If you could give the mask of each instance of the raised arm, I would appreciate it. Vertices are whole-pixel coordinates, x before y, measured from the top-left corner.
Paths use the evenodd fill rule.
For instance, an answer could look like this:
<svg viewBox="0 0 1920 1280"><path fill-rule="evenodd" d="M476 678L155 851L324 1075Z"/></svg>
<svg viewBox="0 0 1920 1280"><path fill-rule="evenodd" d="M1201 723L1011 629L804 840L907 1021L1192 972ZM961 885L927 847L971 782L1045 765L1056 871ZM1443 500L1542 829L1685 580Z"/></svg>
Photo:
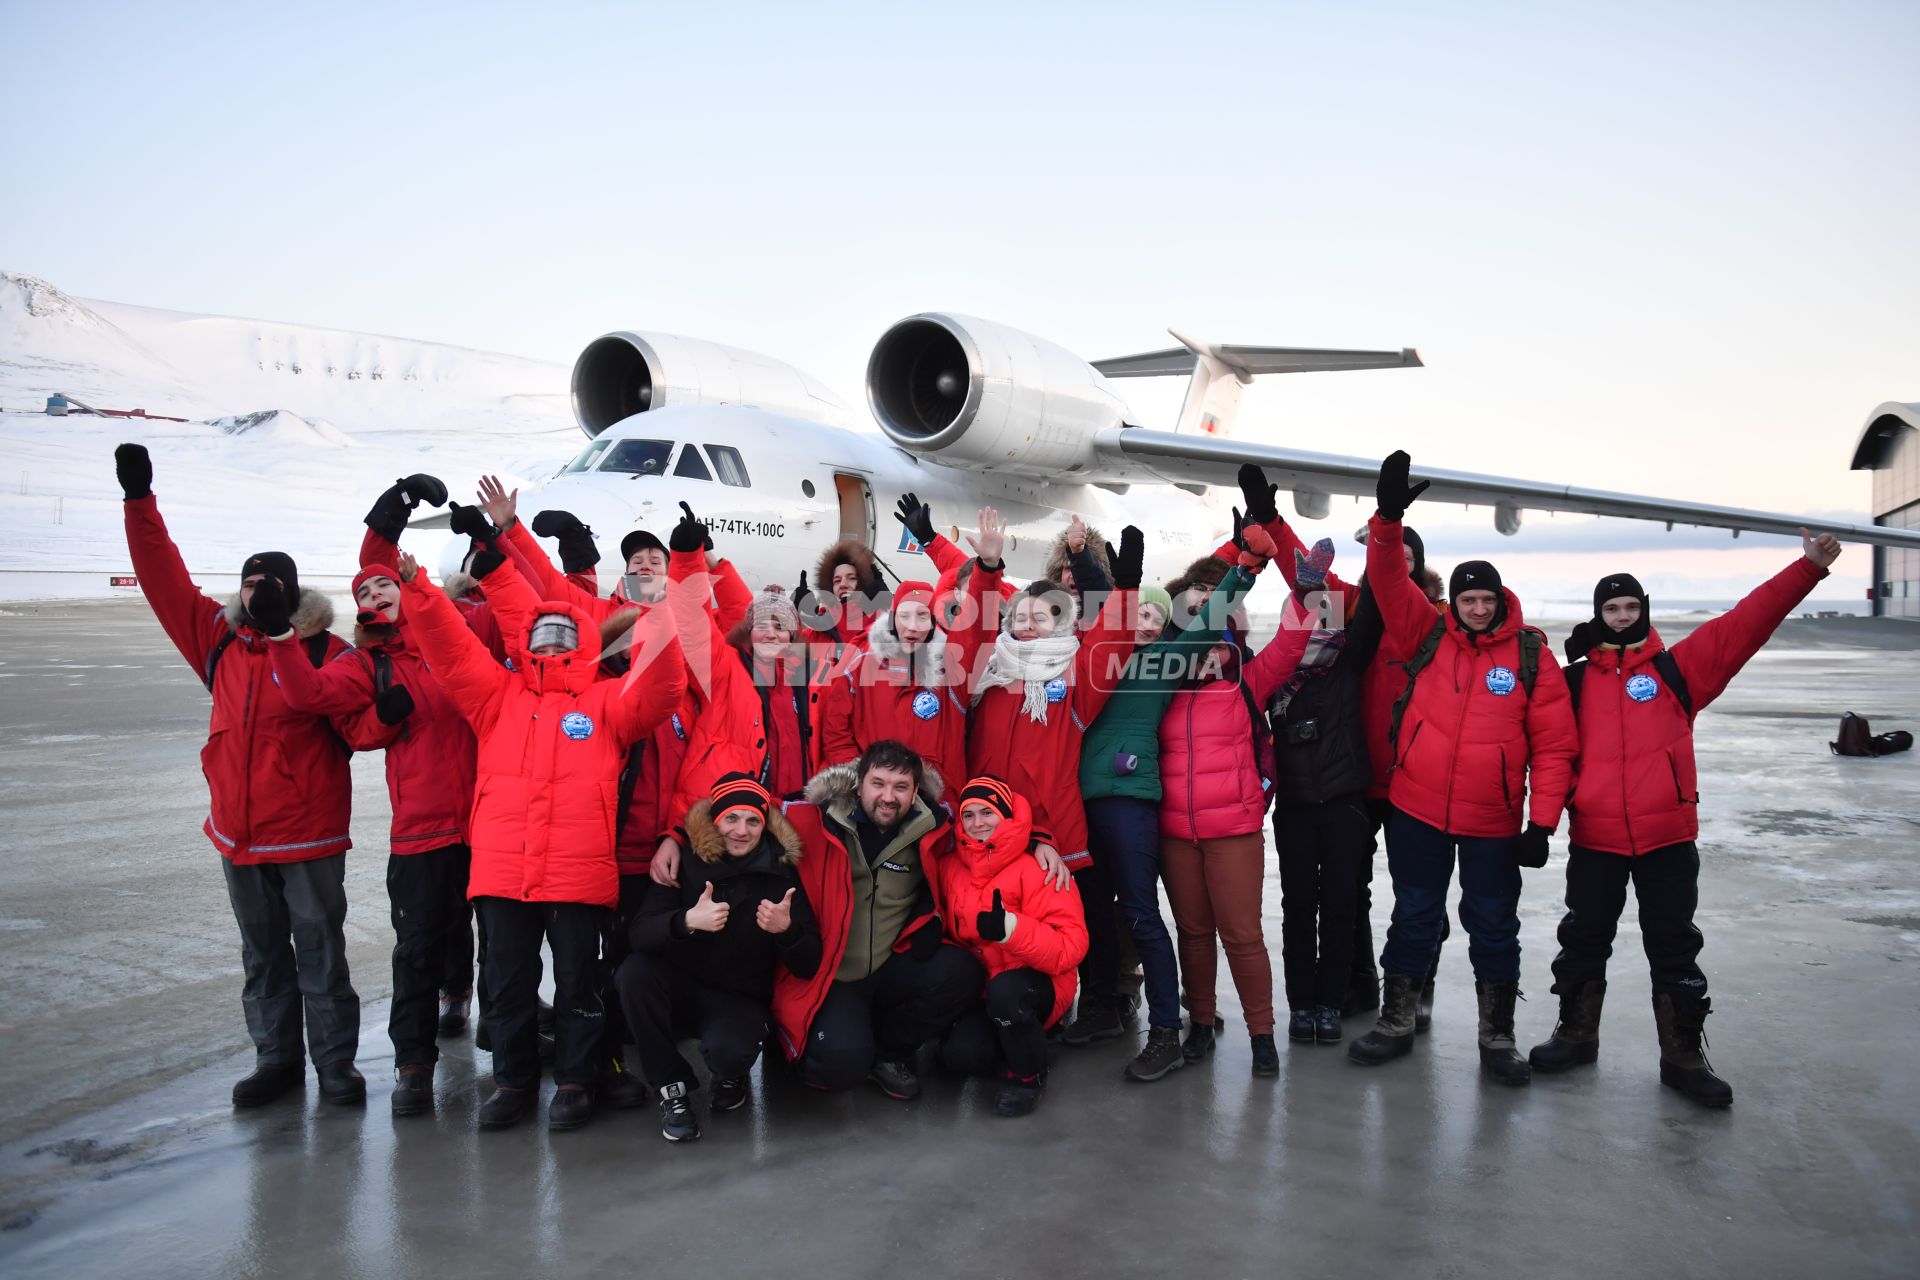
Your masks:
<svg viewBox="0 0 1920 1280"><path fill-rule="evenodd" d="M376 696L373 677L366 658L358 650L347 649L318 670L311 665L304 645L291 630L271 641L268 648L273 675L285 701L292 710L334 717L352 717L372 706Z"/></svg>
<svg viewBox="0 0 1920 1280"><path fill-rule="evenodd" d="M167 636L198 676L203 674L210 649L230 628L224 617L225 605L197 589L164 523L151 490L152 468L147 449L137 444L122 444L115 451L116 471L125 495L123 515L130 558L140 587Z"/></svg>
<svg viewBox="0 0 1920 1280"><path fill-rule="evenodd" d="M403 578L401 590L410 633L444 688L465 717L480 732L491 726L509 682L519 677L496 662L484 644L474 636L456 607L431 583L410 556L402 552L398 568Z"/></svg>
<svg viewBox="0 0 1920 1280"><path fill-rule="evenodd" d="M634 624L629 671L620 681L620 696L610 705L608 713L618 740L628 745L645 736L677 708L687 687L688 673L669 610L653 609L643 614Z"/></svg>
<svg viewBox="0 0 1920 1280"><path fill-rule="evenodd" d="M1828 534L1817 540L1803 530L1803 554L1744 598L1730 611L1705 623L1672 646L1674 659L1687 681L1690 699L1696 714L1722 694L1730 681L1774 633L1780 624L1830 572L1829 567L1839 554L1839 543Z"/></svg>

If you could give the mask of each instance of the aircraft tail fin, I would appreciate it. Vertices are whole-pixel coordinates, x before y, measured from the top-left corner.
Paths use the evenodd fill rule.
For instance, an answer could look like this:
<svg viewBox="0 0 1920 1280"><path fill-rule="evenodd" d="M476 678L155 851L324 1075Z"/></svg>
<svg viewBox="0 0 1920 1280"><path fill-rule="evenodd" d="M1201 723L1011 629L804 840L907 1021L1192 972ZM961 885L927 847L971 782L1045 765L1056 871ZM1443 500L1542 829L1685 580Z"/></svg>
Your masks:
<svg viewBox="0 0 1920 1280"><path fill-rule="evenodd" d="M1243 387L1261 374L1409 367L1420 367L1423 363L1414 348L1391 351L1247 346L1203 343L1170 329L1182 347L1093 362L1093 367L1108 378L1189 375L1188 389L1175 428L1176 433L1203 434L1224 438L1231 437Z"/></svg>

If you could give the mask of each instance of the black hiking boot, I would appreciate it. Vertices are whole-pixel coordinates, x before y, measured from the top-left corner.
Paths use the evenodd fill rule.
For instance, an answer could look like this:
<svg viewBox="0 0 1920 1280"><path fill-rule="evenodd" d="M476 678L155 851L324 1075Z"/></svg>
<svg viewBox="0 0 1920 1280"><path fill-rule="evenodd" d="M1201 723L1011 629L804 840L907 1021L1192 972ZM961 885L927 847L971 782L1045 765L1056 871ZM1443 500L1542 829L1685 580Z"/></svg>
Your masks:
<svg viewBox="0 0 1920 1280"><path fill-rule="evenodd" d="M1705 1055L1704 1019L1711 1013L1710 999L1703 996L1697 1002L1681 1003L1668 993L1653 996L1660 1046L1660 1074L1663 1085L1677 1090L1694 1102L1710 1108L1724 1108L1731 1105L1733 1097L1732 1087L1714 1073Z"/></svg>
<svg viewBox="0 0 1920 1280"><path fill-rule="evenodd" d="M996 1093L993 1105L993 1114L998 1117L1012 1118L1030 1115L1036 1108L1044 1092L1044 1077L1038 1077L1030 1082L1011 1078L1004 1079Z"/></svg>
<svg viewBox="0 0 1920 1280"><path fill-rule="evenodd" d="M1075 1018L1066 1025L1062 1034L1063 1043L1071 1047L1081 1047L1091 1043L1118 1038L1125 1031L1121 1009L1111 1006L1084 1003Z"/></svg>
<svg viewBox="0 0 1920 1280"><path fill-rule="evenodd" d="M434 1068L433 1064L417 1064L398 1068L395 1085L390 1098L391 1114L396 1118L431 1113L435 1104L433 1088Z"/></svg>
<svg viewBox="0 0 1920 1280"><path fill-rule="evenodd" d="M1560 997L1560 1012L1554 1032L1549 1040L1533 1047L1528 1056L1530 1065L1537 1071L1556 1074L1576 1066L1596 1063L1599 1049L1598 1030L1606 987L1605 979L1580 983L1556 983L1552 991Z"/></svg>
<svg viewBox="0 0 1920 1280"><path fill-rule="evenodd" d="M454 1034L463 1029L469 1020L473 992L470 988L460 993L440 992L438 1030L441 1035Z"/></svg>
<svg viewBox="0 0 1920 1280"><path fill-rule="evenodd" d="M1341 1010L1328 1006L1319 1006L1313 1011L1315 1042L1319 1044L1338 1044L1343 1038L1343 1030Z"/></svg>
<svg viewBox="0 0 1920 1280"><path fill-rule="evenodd" d="M1143 1082L1156 1081L1185 1065L1186 1060L1183 1053L1178 1028L1150 1027L1145 1045L1140 1052L1125 1068L1124 1074L1127 1079Z"/></svg>
<svg viewBox="0 0 1920 1280"><path fill-rule="evenodd" d="M351 1060L342 1060L321 1066L316 1070L322 1095L327 1102L339 1105L352 1105L364 1103L366 1096L366 1083L364 1077Z"/></svg>
<svg viewBox="0 0 1920 1280"><path fill-rule="evenodd" d="M1313 1043L1315 1038L1315 1027L1313 1011L1309 1009L1295 1009L1290 1011L1287 1026L1287 1034L1290 1041L1304 1043Z"/></svg>
<svg viewBox="0 0 1920 1280"><path fill-rule="evenodd" d="M497 1086L477 1113L477 1126L484 1130L504 1129L516 1125L530 1113L536 1100L536 1089Z"/></svg>
<svg viewBox="0 0 1920 1280"><path fill-rule="evenodd" d="M1182 1047L1182 1054L1185 1061L1191 1063L1200 1062L1213 1053L1218 1031L1224 1028L1224 1023L1205 1023L1193 1021L1190 1026Z"/></svg>
<svg viewBox="0 0 1920 1280"><path fill-rule="evenodd" d="M1526 1059L1517 1052L1514 1030L1515 1006L1520 994L1517 982L1476 982L1479 1011L1479 1050L1482 1070L1501 1084L1523 1086L1530 1083L1531 1069Z"/></svg>
<svg viewBox="0 0 1920 1280"><path fill-rule="evenodd" d="M1347 1053L1352 1061L1365 1065L1378 1065L1411 1052L1415 1036L1414 1021L1419 979L1405 975L1387 973L1384 977L1380 1011L1373 1029L1348 1044Z"/></svg>
<svg viewBox="0 0 1920 1280"><path fill-rule="evenodd" d="M638 1077L626 1069L619 1057L609 1057L602 1064L597 1076L595 1090L596 1101L614 1109L625 1110L644 1106L648 1099L649 1091Z"/></svg>
<svg viewBox="0 0 1920 1280"><path fill-rule="evenodd" d="M243 1108L265 1105L292 1090L302 1088L305 1082L304 1065L298 1062L288 1065L260 1065L252 1072L235 1083L232 1089L232 1105Z"/></svg>
<svg viewBox="0 0 1920 1280"><path fill-rule="evenodd" d="M554 1131L565 1131L581 1128L590 1122L595 1112L595 1100L593 1092L584 1085L560 1085L549 1103L548 1128Z"/></svg>
<svg viewBox="0 0 1920 1280"><path fill-rule="evenodd" d="M1251 1074L1256 1077L1273 1077L1279 1075L1279 1058L1274 1037L1271 1033L1251 1035L1251 1047L1252 1055Z"/></svg>
<svg viewBox="0 0 1920 1280"><path fill-rule="evenodd" d="M921 1088L912 1058L881 1058L875 1062L868 1078L888 1096L900 1101L911 1101L919 1096Z"/></svg>

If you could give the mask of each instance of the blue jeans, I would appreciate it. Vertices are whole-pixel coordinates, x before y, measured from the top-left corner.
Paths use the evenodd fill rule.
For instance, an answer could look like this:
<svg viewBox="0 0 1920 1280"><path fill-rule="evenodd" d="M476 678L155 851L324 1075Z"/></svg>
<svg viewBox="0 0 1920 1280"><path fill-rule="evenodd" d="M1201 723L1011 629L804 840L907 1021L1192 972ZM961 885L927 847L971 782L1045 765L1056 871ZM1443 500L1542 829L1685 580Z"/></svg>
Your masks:
<svg viewBox="0 0 1920 1280"><path fill-rule="evenodd" d="M1161 913L1159 897L1160 857L1158 805L1151 801L1129 797L1102 797L1085 801L1094 858L1108 868L1117 901L1130 929L1143 970L1143 986L1151 1027L1178 1029L1181 1024L1178 975L1174 945Z"/></svg>
<svg viewBox="0 0 1920 1280"><path fill-rule="evenodd" d="M1517 911L1521 887L1520 869L1510 853L1510 837L1467 837L1448 834L1396 810L1387 824L1388 863L1396 900L1380 963L1383 971L1423 981L1437 957L1450 882L1457 849L1462 893L1459 918L1470 937L1469 958L1477 981L1518 982L1520 970Z"/></svg>

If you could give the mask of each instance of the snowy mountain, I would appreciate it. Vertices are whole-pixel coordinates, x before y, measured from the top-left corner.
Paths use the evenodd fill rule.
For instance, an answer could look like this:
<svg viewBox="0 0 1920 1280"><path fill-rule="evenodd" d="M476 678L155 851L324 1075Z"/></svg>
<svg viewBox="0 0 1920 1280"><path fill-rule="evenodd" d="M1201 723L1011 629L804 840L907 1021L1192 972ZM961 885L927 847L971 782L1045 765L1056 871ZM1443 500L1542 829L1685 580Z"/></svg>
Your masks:
<svg viewBox="0 0 1920 1280"><path fill-rule="evenodd" d="M111 453L122 440L143 442L153 454L162 509L191 568L216 592L226 590L244 557L267 547L294 553L306 579L326 583L352 575L365 507L395 477L424 469L441 476L459 496L470 494L479 475L495 470L514 483L548 475L582 444L567 404L568 369L561 365L425 342L274 322L190 314L76 298L33 276L0 274L0 599L127 594L108 579L129 571ZM140 409L186 422L47 414L43 406L55 392L100 409ZM430 558L445 535L421 534L418 552Z"/></svg>

